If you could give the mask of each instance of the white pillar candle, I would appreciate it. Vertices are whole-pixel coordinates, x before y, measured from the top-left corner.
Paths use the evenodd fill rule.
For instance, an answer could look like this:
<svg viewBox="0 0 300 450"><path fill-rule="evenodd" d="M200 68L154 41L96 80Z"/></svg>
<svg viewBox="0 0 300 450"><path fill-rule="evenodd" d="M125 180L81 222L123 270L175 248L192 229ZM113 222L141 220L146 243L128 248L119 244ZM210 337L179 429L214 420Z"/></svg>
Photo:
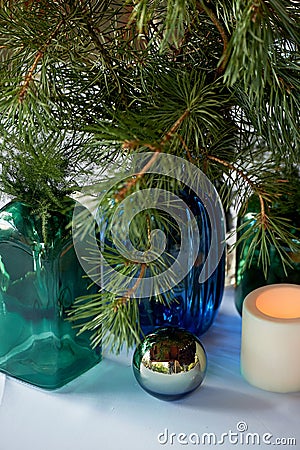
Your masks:
<svg viewBox="0 0 300 450"><path fill-rule="evenodd" d="M269 391L286 393L300 391L300 286L291 284L272 284L252 291L246 298L243 305L242 324L241 365L241 373L249 383L255 386Z"/></svg>

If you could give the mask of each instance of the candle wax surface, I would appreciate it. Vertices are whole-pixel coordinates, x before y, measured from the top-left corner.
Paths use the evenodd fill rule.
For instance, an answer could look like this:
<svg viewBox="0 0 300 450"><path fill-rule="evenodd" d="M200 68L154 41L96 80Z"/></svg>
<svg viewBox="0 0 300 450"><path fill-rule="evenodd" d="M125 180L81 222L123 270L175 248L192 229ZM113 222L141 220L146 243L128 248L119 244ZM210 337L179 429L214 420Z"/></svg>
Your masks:
<svg viewBox="0 0 300 450"><path fill-rule="evenodd" d="M264 292L259 295L256 300L256 305L257 309L267 316L284 319L291 319L300 318L300 290L296 288L292 287L282 286L283 287L278 286L275 288L270 288Z"/></svg>

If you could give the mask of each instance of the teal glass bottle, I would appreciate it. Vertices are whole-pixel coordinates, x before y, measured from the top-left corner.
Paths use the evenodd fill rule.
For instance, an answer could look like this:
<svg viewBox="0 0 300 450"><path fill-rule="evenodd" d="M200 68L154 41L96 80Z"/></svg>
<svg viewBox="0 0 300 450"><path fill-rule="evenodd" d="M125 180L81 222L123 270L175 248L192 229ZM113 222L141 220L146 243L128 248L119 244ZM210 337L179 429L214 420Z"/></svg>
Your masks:
<svg viewBox="0 0 300 450"><path fill-rule="evenodd" d="M76 298L86 294L90 280L83 278L84 272L73 249L71 230L66 228L72 217L71 208L68 213L51 212L43 226L41 219L30 206L15 200L0 209L0 370L9 375L37 386L48 389L55 389L64 385L101 361L101 348L92 349L90 345L90 337L87 332L79 335L71 322L66 320L68 310Z"/></svg>
<svg viewBox="0 0 300 450"><path fill-rule="evenodd" d="M237 247L236 256L236 276L235 299L235 304L238 311L241 315L244 299L253 290L266 285L282 283L300 284L300 253L294 253L287 247L281 247L290 255L290 265L284 268L281 259L280 255L274 246L269 243L268 248L270 256L270 263L268 267L267 276L264 275L262 268L259 262L259 249L255 250L250 267L245 267L245 261L252 239L248 239L242 249L241 245ZM238 226L246 223L249 219L253 219L253 226L255 219L255 215L259 210L259 204L257 198L253 197L249 200L247 211L238 221ZM297 231L300 221L298 216L293 210L291 217L287 217L291 220L291 225L290 232L295 235L295 240L299 240L298 236L299 230Z"/></svg>

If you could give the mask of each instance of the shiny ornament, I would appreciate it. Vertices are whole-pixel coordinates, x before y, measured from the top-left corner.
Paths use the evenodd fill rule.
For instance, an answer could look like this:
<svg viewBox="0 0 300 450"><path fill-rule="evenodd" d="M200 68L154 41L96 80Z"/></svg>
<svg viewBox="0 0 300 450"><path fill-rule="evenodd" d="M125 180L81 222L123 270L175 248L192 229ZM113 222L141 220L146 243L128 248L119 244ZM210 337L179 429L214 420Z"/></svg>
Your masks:
<svg viewBox="0 0 300 450"><path fill-rule="evenodd" d="M146 336L144 340L137 346L133 356L133 369L135 377L142 388L153 396L166 400L175 400L193 391L200 386L205 376L207 365L206 353L202 345L196 336L191 333L180 328L169 327L161 328Z"/></svg>

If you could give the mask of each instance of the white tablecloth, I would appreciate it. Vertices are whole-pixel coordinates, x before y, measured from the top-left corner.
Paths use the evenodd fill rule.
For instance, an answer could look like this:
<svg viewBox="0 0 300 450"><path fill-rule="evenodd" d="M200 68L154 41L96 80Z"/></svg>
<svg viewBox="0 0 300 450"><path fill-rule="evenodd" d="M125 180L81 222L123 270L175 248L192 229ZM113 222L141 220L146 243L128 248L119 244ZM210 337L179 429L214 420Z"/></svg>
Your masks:
<svg viewBox="0 0 300 450"><path fill-rule="evenodd" d="M300 393L290 394L279 394L262 391L251 386L240 376L239 361L241 319L234 309L232 290L227 288L215 325L201 339L206 349L208 358L208 371L204 382L200 388L188 396L174 402L166 402L153 397L143 391L137 383L133 375L131 365L132 352L123 354L118 357L107 354L101 363L65 387L54 392L43 391L7 377L1 377L0 398L3 390L2 402L0 409L0 450L142 450L197 448L272 448L277 447L300 449Z"/></svg>

